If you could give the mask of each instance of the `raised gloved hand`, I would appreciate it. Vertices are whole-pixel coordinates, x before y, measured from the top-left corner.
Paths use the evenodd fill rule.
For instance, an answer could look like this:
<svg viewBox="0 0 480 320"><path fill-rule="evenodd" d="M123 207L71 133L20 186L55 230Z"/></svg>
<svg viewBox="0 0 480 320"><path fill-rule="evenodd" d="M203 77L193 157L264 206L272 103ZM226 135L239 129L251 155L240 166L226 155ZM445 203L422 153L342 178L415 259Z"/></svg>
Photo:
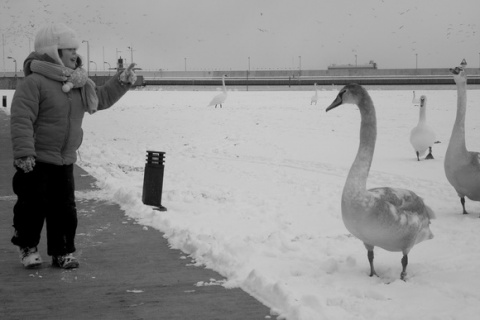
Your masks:
<svg viewBox="0 0 480 320"><path fill-rule="evenodd" d="M32 156L25 156L27 157L22 157L14 160L14 165L19 168L23 170L26 173L33 171L33 167L35 166L35 158Z"/></svg>
<svg viewBox="0 0 480 320"><path fill-rule="evenodd" d="M133 84L136 82L137 78L136 74L135 74L133 69L136 64L135 63L131 63L120 75L120 81L124 83L128 83Z"/></svg>

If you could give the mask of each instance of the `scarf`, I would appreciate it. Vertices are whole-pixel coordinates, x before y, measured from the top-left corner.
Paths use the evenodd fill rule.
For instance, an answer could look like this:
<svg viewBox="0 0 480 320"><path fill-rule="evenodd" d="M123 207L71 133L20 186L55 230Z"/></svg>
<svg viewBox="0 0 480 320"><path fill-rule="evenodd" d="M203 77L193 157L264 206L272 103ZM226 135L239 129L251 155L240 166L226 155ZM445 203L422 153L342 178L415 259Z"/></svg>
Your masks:
<svg viewBox="0 0 480 320"><path fill-rule="evenodd" d="M63 82L62 90L65 92L69 92L73 88L80 88L83 103L85 111L91 114L97 111L98 105L98 98L95 89L95 84L92 80L88 78L86 70L80 67L73 69L68 68L58 64L37 60L33 60L30 65L31 71L37 73L44 75L44 76L56 81Z"/></svg>

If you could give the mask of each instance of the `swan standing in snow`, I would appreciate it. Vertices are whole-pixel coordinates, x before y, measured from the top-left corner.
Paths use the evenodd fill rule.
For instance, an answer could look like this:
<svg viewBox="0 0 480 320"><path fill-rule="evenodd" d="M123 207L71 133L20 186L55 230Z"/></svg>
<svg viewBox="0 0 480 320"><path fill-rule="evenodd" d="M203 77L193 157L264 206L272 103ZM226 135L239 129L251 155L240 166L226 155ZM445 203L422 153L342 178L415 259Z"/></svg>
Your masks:
<svg viewBox="0 0 480 320"><path fill-rule="evenodd" d="M410 135L410 141L415 151L417 156L417 160L420 161L420 156L423 156L427 149L429 149L429 152L425 159L434 159L432 152L432 146L435 142L436 137L434 132L426 123L426 102L427 100L425 95L420 96L420 109L419 120L417 126L412 129Z"/></svg>
<svg viewBox="0 0 480 320"><path fill-rule="evenodd" d="M414 105L419 105L420 103L420 99L416 98L415 90L414 92L413 90L413 94L412 103Z"/></svg>
<svg viewBox="0 0 480 320"><path fill-rule="evenodd" d="M480 155L478 152L471 152L466 149L465 134L465 125L466 109L467 91L466 87L467 83L466 75L463 68L458 67L450 70L453 74L457 89L457 108L456 117L447 149L444 162L444 168L447 179L454 188L460 198L463 210L463 214L468 214L465 208L465 196L474 201L480 201L480 163L479 159Z"/></svg>
<svg viewBox="0 0 480 320"><path fill-rule="evenodd" d="M211 101L208 106L210 106L214 105L216 109L218 104L219 105L222 109L222 105L225 101L227 97L227 92L225 84L225 79L226 75L222 75L222 93L219 94L214 97Z"/></svg>
<svg viewBox="0 0 480 320"><path fill-rule="evenodd" d="M314 102L316 106L318 99L318 94L317 85L318 84L314 83L314 87L315 93L311 98L311 106Z"/></svg>
<svg viewBox="0 0 480 320"><path fill-rule="evenodd" d="M357 84L349 84L342 89L326 111L331 110L343 104L357 104L361 115L360 142L356 157L349 172L343 191L341 201L342 219L349 232L363 242L367 250L367 255L370 265L370 276L377 275L374 268L374 247L377 246L389 251L400 251L404 254L401 263L403 267L400 278L405 281L408 260L408 254L414 245L434 237L429 227L430 219L434 219L434 213L429 207L425 205L422 199L413 192L409 190L386 187L376 188L367 190L366 186L375 148L377 130L375 109L372 101L367 91L361 86Z"/></svg>

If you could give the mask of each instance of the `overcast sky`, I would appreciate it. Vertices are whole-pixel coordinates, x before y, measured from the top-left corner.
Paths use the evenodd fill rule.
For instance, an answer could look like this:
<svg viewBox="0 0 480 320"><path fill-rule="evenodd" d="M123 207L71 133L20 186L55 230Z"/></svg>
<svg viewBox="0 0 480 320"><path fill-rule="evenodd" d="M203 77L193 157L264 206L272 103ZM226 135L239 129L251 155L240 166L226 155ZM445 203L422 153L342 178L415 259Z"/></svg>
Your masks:
<svg viewBox="0 0 480 320"><path fill-rule="evenodd" d="M17 59L18 69L22 69L23 60L33 48L34 36L40 26L51 21L62 22L72 27L82 40L88 40L90 49L91 70L109 68L105 61L114 66L116 57L120 56L130 61L132 53L128 47L133 48L133 60L143 69L184 70L186 65L187 70L246 70L250 61L250 69L325 69L332 64L365 64L372 60L381 68L428 68L446 68L458 65L464 57L470 67L478 68L480 63L480 0L270 0L132 0L128 1L106 0L0 0L0 25L5 44L1 53L4 58L0 69L14 70L13 61L5 57L11 56ZM78 52L86 58L88 45L84 42Z"/></svg>

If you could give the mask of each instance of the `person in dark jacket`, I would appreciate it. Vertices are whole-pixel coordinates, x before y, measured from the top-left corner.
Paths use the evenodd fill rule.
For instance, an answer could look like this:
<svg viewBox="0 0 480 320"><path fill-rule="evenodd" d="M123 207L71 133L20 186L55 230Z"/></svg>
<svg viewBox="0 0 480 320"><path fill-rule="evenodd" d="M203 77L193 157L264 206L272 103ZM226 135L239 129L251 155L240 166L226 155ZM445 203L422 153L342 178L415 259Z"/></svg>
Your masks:
<svg viewBox="0 0 480 320"><path fill-rule="evenodd" d="M97 87L82 67L81 57L77 53L80 43L74 31L65 25L57 23L45 26L38 31L35 40L35 51L28 56L24 63L25 77L16 88L11 107L11 132L15 171L13 179L13 189L18 198L13 210L14 215L13 219L14 235L11 242L19 247L21 261L25 268L38 267L43 263L37 248L44 223L46 221L47 243L47 254L52 257L52 266L68 269L79 267L78 260L72 255L76 250L74 241L77 227L77 214L74 193L74 165L83 136L82 123L86 111L91 114L111 107L127 92L136 79L132 63L126 70L118 72L102 86Z"/></svg>

